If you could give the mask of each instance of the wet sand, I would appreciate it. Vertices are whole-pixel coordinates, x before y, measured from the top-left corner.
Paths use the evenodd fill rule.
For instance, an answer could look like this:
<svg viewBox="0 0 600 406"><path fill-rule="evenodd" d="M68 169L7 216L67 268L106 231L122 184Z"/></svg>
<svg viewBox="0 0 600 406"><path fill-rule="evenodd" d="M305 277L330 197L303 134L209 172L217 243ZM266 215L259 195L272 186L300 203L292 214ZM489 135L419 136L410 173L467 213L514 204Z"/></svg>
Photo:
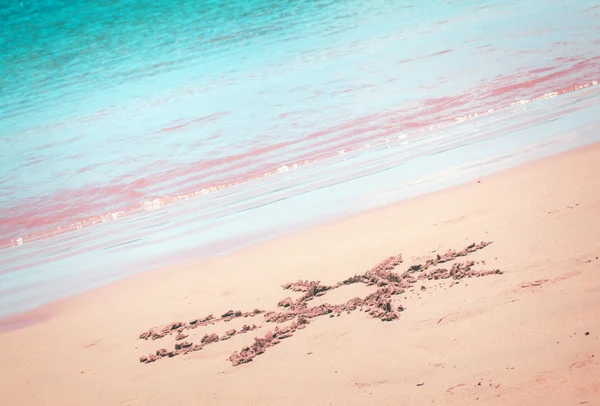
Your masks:
<svg viewBox="0 0 600 406"><path fill-rule="evenodd" d="M450 189L423 196L252 247L225 257L198 261L148 272L55 304L11 321L16 324L27 318L41 319L37 324L0 334L0 405L292 404L465 405L477 404L504 405L540 404L553 405L600 404L600 242L600 181L597 177L600 145L596 144L529 164Z"/></svg>

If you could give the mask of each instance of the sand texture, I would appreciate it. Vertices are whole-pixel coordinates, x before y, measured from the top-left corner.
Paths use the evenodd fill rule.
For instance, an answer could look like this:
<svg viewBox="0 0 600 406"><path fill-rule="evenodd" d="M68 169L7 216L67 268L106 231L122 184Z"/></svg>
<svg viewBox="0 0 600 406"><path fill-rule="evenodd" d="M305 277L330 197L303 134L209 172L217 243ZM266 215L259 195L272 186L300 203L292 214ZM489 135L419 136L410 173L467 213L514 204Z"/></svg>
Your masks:
<svg viewBox="0 0 600 406"><path fill-rule="evenodd" d="M38 323L0 334L0 405L261 405L270 404L293 405L600 405L600 145L594 145L532 163L450 189L423 196L248 248L229 256L202 260L151 271L9 320L17 326L20 320L41 319Z"/></svg>

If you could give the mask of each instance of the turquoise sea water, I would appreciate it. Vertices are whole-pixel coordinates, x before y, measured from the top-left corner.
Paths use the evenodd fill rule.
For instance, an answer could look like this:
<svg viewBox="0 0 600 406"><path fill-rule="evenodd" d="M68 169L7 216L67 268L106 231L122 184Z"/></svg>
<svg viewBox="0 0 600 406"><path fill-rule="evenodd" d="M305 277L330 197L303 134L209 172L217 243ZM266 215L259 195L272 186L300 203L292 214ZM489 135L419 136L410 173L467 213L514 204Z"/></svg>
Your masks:
<svg viewBox="0 0 600 406"><path fill-rule="evenodd" d="M0 4L0 318L155 266L189 258L218 254L322 221L380 205L600 139L600 7L595 2L489 1L251 1L9 0Z"/></svg>

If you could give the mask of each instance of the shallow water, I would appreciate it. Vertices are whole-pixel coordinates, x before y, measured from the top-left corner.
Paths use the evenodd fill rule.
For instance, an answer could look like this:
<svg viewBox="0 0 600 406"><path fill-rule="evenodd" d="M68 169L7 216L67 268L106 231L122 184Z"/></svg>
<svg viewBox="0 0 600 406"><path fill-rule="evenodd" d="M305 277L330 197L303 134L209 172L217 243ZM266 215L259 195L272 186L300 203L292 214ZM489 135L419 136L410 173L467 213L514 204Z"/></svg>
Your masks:
<svg viewBox="0 0 600 406"><path fill-rule="evenodd" d="M600 91L600 7L591 1L549 2L468 1L413 3L406 1L182 1L177 3L122 0L56 1L28 0L1 4L0 69L0 252L0 316L11 315L155 266L189 258L218 254L323 221L389 203L600 139Z"/></svg>

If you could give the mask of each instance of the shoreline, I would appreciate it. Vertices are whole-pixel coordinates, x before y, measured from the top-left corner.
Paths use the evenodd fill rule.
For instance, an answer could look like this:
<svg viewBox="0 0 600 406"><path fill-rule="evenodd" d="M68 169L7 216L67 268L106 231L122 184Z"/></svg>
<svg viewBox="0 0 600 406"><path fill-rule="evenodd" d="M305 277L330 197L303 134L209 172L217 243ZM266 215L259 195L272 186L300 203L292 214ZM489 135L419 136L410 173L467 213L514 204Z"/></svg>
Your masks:
<svg viewBox="0 0 600 406"><path fill-rule="evenodd" d="M586 107L575 112L537 111L555 100L542 102L533 112L530 108L524 115L540 122L524 137L498 137L499 127L485 133L473 132L471 123L463 129L468 133L459 141L451 142L454 133L445 134L445 140L437 147L426 137L414 140L414 145L395 147L360 154L362 160L359 165L351 159L341 157L325 182L313 183L324 172L299 174L272 178L269 188L246 195L244 189L227 196L217 194L209 199L191 200L141 216L116 222L78 233L68 238L59 237L6 251L0 260L0 284L10 287L0 298L0 319L12 314L21 313L68 296L93 289L119 279L153 268L176 265L186 260L230 253L239 249L350 216L455 185L526 162L591 143L598 138L597 124L591 122L595 88ZM561 116L560 126L549 115ZM259 199L249 198L257 194Z"/></svg>
<svg viewBox="0 0 600 406"><path fill-rule="evenodd" d="M468 180L442 189L437 189L389 204L373 208L363 210L359 212L319 223L304 229L283 232L275 237L246 245L223 254L210 255L194 259L190 259L155 268L150 268L146 270L89 290L62 298L26 311L0 318L0 335L12 331L21 329L50 319L55 315L76 302L78 299L97 292L101 294L103 290L110 290L111 286L145 276L160 278L160 274L167 272L173 269L200 266L207 261L216 260L220 258L228 257L254 249L260 250L274 241L283 240L309 232L318 233L320 229L334 226L358 218L386 211L392 211L397 207L407 204L417 204L422 199L428 200L430 196L450 192L456 192L484 181L491 181L513 175L523 170L527 170L546 163L557 158L563 158L580 153L590 148L600 149L600 141L589 144L512 166L500 171L487 174L480 178Z"/></svg>
<svg viewBox="0 0 600 406"><path fill-rule="evenodd" d="M599 250L600 222L595 214L600 203L600 185L594 170L600 154L598 143L508 169L476 180L409 199L248 247L225 256L203 259L151 270L25 313L45 318L40 322L0 334L0 345L8 349L0 357L0 404L186 404L202 398L203 403L290 404L463 404L517 405L539 400L551 405L600 403L600 322L595 314L600 302ZM156 341L136 338L147 330L159 331L174 321L191 321L209 314L226 315L229 310L289 311L276 306L286 295L295 300L302 294L282 291L280 285L302 279L340 288L314 300L314 306L348 302L352 297L367 298L375 288L367 284L339 285L345 278L361 274L390 257L401 254L404 262L393 265L400 276L403 270L482 241L494 241L490 246L469 255L478 271L500 269L502 274L462 279L424 277L394 297L404 308L394 321L383 322L357 310L334 317L317 317L251 362L234 366L226 359L252 342L253 337L266 337L275 325L253 316L257 331L222 339L203 349L145 365L138 358L175 344L171 335ZM195 345L206 335L242 328L241 320L233 319L184 331Z"/></svg>

